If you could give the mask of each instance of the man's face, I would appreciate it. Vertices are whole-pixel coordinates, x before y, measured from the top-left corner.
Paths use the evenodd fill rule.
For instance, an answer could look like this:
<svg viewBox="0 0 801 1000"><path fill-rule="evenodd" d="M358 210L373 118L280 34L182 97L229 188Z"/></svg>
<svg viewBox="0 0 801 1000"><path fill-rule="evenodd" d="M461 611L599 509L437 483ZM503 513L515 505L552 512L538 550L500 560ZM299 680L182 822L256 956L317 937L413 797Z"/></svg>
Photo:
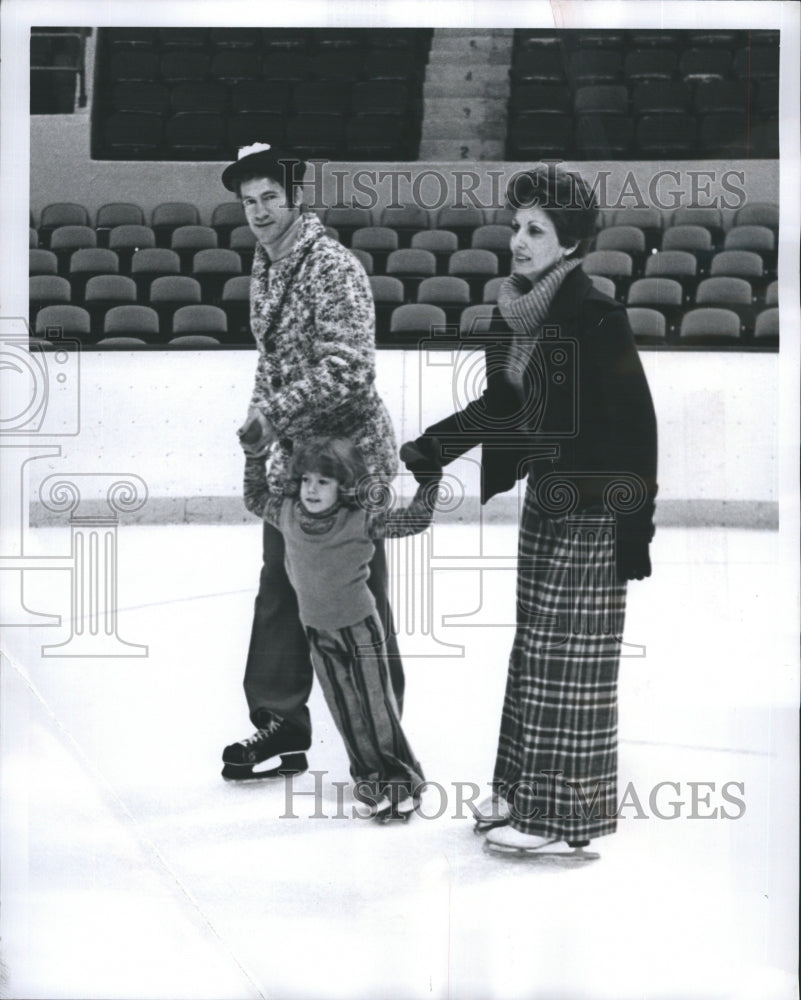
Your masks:
<svg viewBox="0 0 801 1000"><path fill-rule="evenodd" d="M243 181L240 188L240 196L248 224L259 242L268 250L276 244L298 217L299 211L297 207L288 207L285 189L275 180L265 177Z"/></svg>

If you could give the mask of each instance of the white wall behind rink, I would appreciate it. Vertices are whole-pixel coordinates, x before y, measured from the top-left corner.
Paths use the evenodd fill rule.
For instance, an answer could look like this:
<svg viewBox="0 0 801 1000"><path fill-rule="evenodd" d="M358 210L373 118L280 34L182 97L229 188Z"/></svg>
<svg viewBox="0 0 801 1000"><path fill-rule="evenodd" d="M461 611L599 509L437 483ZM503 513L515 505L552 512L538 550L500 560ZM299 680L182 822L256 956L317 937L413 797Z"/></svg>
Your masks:
<svg viewBox="0 0 801 1000"><path fill-rule="evenodd" d="M81 425L78 436L59 438L62 456L29 461L30 497L38 509L38 486L48 474L95 473L135 474L145 480L151 500L136 520L214 520L238 516L237 500L241 495L242 459L235 432L246 413L256 358L255 350L207 352L86 352L80 357ZM642 359L653 395L659 423L659 476L662 511L681 508L683 502L719 502L765 510L777 501L777 423L779 354L642 352ZM431 352L432 365L417 351L378 351L377 385L391 413L399 443L419 433L426 424L450 413L460 398L455 390L450 352ZM448 467L463 483L468 502L465 512L477 512L478 480L475 452ZM480 354L461 361L471 375L464 381L475 391L480 383L483 361ZM517 502L515 492L489 506L508 513Z"/></svg>

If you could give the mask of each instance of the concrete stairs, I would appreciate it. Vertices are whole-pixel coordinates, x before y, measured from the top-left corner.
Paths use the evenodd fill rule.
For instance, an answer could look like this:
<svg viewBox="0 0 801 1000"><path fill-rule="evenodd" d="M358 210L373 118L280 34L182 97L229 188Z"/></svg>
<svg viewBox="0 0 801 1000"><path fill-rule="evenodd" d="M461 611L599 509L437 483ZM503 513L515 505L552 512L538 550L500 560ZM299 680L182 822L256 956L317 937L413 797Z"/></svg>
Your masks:
<svg viewBox="0 0 801 1000"><path fill-rule="evenodd" d="M423 92L423 119L420 152L420 160L500 160L504 159L509 83L508 70L510 65L513 33L511 29L460 30L442 29L434 32Z"/></svg>

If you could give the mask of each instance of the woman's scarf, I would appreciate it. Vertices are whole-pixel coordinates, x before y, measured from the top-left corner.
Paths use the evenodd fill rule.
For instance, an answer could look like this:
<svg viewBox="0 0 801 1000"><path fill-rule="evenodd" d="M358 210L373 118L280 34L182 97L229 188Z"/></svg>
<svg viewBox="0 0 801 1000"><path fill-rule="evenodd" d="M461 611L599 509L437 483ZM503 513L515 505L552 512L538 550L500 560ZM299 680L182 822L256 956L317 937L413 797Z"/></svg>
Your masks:
<svg viewBox="0 0 801 1000"><path fill-rule="evenodd" d="M541 335L543 322L546 318L555 295L566 275L580 265L580 260L562 260L533 284L524 275L514 274L502 281L498 296L498 306L502 315L514 333L507 344L502 358L495 359L510 395L506 405L525 423L529 422L530 411L537 408L539 402L533 398L534 385L528 371L531 359Z"/></svg>

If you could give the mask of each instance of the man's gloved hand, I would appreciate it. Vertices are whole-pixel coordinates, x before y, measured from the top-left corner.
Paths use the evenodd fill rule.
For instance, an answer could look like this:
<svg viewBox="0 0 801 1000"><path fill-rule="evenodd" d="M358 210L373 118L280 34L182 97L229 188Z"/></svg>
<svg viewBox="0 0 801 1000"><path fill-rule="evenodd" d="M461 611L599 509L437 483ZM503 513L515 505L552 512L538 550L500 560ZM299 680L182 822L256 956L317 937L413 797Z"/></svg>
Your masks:
<svg viewBox="0 0 801 1000"><path fill-rule="evenodd" d="M273 429L266 417L257 408L251 408L245 421L237 432L240 443L247 457L261 457L266 455L275 437Z"/></svg>
<svg viewBox="0 0 801 1000"><path fill-rule="evenodd" d="M617 577L620 582L636 579L640 580L650 576L652 571L649 553L649 540L648 535L622 532L618 529L616 541L616 571Z"/></svg>
<svg viewBox="0 0 801 1000"><path fill-rule="evenodd" d="M414 441L404 443L400 450L400 457L408 469L413 475L418 484L423 485L433 480L439 480L442 475L442 455L440 443L436 437L423 435Z"/></svg>

